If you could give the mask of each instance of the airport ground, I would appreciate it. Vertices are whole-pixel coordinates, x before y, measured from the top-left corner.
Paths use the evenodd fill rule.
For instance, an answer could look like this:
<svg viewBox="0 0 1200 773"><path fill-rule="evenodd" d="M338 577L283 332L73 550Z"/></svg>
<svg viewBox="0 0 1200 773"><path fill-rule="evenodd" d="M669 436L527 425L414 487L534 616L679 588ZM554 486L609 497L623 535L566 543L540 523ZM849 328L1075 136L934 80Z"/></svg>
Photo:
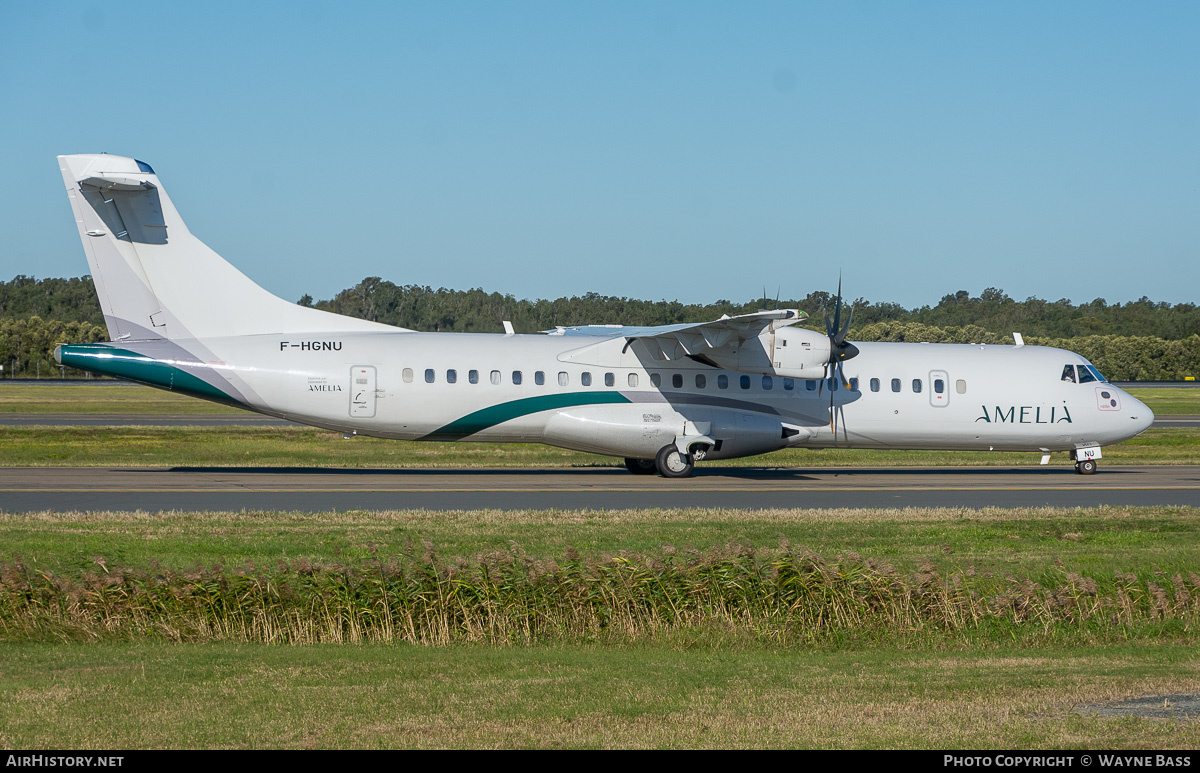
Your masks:
<svg viewBox="0 0 1200 773"><path fill-rule="evenodd" d="M590 638L552 635L537 643L460 641L438 646L407 643L268 645L218 636L179 642L160 636L82 634L76 629L0 634L0 745L7 747L443 747L1196 748L1200 739L1193 698L1200 691L1199 614L1184 602L1157 616L1151 603L1137 619L948 627L882 624L816 634L758 622L744 627L719 621ZM1181 601L1169 578L1198 571L1200 511L1181 502L1144 506L1131 486L1131 503L1091 506L1077 487L1091 482L1109 492L1131 476L1178 475L1189 480L1154 484L1166 490L1196 489L1194 427L1155 427L1149 462L1110 461L1092 478L1037 467L1035 458L983 471L1035 491L1062 483L1084 507L1001 506L995 486L971 489L974 503L913 507L834 504L887 473L749 466L692 479L705 490L689 507L579 507L586 494L562 483L574 475L593 482L575 488L619 488L632 476L562 460L545 474L567 499L546 507L502 507L503 493L479 484L480 507L444 512L430 506L383 510L312 506L326 480L345 474L350 489L395 488L447 488L448 470L375 473L364 463L380 449L365 443L315 438L304 452L319 460L321 446L366 448L356 460L333 454L338 472L269 461L283 427L240 427L236 432L266 432L272 439L240 449L238 469L181 470L163 433L220 434L228 429L88 428L1 426L6 501L45 475L63 475L50 486L80 496L75 506L0 514L1 557L66 577L128 568L273 565L294 559L352 567L429 542L448 565L518 547L534 560L563 562L571 549L596 563L628 556L688 555L732 542L775 551L785 542L831 560L850 553L885 564L913 581L930 570L988 593L1008 583L1054 588L1070 575L1094 579L1112 596L1116 577L1134 576L1148 595L1152 584ZM100 512L96 474L139 477L133 488L190 488L143 481L175 476L224 491L261 487L264 505L247 512L200 512L204 491L176 491L189 506L176 512ZM732 487L734 502L757 487L785 488L785 508L727 507L715 489ZM978 472L930 467L906 475L945 491ZM135 413L169 395L132 391L98 413ZM35 436L62 458L11 457L15 448L36 445ZM476 479L531 475L466 461ZM297 489L288 501L283 490L238 476L263 474ZM1200 413L1186 395L1166 397L1183 417ZM119 449L140 444L143 462L130 461ZM0 412L13 412L4 386L0 386ZM79 454L96 458L97 467L80 470ZM38 396L36 414L57 412Z"/></svg>

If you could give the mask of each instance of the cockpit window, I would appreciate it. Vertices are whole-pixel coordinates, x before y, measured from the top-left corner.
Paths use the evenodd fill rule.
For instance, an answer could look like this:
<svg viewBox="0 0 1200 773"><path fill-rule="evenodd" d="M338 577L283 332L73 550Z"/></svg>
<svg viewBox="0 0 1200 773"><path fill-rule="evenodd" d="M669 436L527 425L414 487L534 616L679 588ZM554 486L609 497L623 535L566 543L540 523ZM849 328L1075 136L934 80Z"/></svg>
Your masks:
<svg viewBox="0 0 1200 773"><path fill-rule="evenodd" d="M1064 382L1076 383L1075 372L1075 368L1071 363L1064 366L1061 379Z"/></svg>
<svg viewBox="0 0 1200 773"><path fill-rule="evenodd" d="M1107 382L1107 380L1092 364L1088 364L1084 366L1095 378L1095 379L1101 382Z"/></svg>
<svg viewBox="0 0 1200 773"><path fill-rule="evenodd" d="M1098 381L1095 375L1085 366L1079 366L1079 384L1088 383Z"/></svg>

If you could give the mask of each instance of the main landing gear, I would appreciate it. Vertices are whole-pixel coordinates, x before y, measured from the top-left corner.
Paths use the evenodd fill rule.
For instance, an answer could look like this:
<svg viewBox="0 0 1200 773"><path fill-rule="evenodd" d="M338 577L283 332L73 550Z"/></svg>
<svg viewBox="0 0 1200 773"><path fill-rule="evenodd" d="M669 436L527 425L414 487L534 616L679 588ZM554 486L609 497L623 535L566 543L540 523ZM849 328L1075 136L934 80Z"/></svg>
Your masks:
<svg viewBox="0 0 1200 773"><path fill-rule="evenodd" d="M673 443L660 449L655 460L655 465L660 475L667 478L683 478L688 477L693 473L694 467L692 456L685 453L681 453Z"/></svg>
<svg viewBox="0 0 1200 773"><path fill-rule="evenodd" d="M682 453L672 444L662 447L654 460L628 458L624 460L626 468L635 475L648 475L656 472L665 478L683 478L688 477L693 473L695 460L691 454Z"/></svg>
<svg viewBox="0 0 1200 773"><path fill-rule="evenodd" d="M649 475L657 472L655 461L653 460L630 458L624 458L625 467L632 473L636 475Z"/></svg>

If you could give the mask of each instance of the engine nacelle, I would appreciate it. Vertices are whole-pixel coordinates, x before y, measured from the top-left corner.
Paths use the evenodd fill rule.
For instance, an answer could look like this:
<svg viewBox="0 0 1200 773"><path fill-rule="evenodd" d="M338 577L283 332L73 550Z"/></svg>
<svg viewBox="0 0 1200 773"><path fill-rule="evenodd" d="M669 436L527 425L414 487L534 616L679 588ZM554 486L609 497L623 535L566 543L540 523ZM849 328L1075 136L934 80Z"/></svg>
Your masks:
<svg viewBox="0 0 1200 773"><path fill-rule="evenodd" d="M830 358L831 348L829 336L816 331L789 326L765 329L757 338L747 340L738 347L726 347L708 354L708 358L721 367L735 371L800 379L820 379L826 376L826 366Z"/></svg>

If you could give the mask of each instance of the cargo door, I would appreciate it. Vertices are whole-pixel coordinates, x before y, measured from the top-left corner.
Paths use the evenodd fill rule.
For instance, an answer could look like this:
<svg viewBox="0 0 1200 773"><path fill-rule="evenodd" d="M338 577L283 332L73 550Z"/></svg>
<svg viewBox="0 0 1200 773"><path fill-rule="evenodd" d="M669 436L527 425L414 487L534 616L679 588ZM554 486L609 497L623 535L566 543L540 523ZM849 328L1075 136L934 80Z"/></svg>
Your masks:
<svg viewBox="0 0 1200 773"><path fill-rule="evenodd" d="M354 366L351 373L350 404L349 414L351 418L371 418L375 416L376 410L376 369L372 366Z"/></svg>

